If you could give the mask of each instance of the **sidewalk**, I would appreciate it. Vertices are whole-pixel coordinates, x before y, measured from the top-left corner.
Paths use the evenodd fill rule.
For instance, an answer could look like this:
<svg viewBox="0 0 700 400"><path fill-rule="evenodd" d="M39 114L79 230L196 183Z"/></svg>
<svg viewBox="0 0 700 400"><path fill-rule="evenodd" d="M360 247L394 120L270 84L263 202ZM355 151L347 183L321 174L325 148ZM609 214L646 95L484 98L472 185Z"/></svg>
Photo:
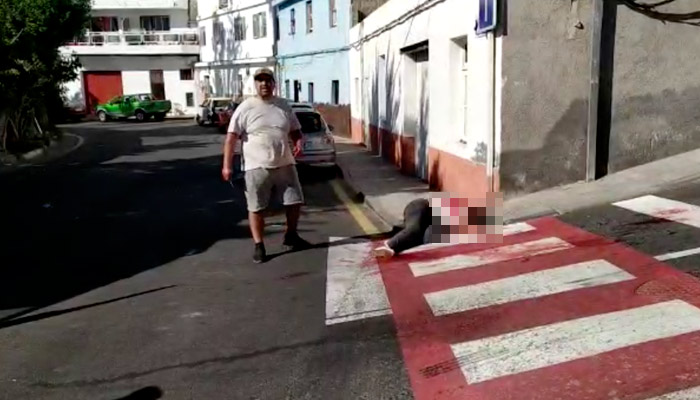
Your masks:
<svg viewBox="0 0 700 400"><path fill-rule="evenodd" d="M556 215L678 187L700 180L700 149L698 149L618 172L594 182L580 182L544 190L504 201L504 224L549 215ZM427 197L431 194L427 184L417 178L403 175L391 164L380 157L370 154L364 147L353 144L347 139L336 137L338 163L348 184L364 198L364 202L389 224L395 226L402 226L403 210L405 205L413 199Z"/></svg>

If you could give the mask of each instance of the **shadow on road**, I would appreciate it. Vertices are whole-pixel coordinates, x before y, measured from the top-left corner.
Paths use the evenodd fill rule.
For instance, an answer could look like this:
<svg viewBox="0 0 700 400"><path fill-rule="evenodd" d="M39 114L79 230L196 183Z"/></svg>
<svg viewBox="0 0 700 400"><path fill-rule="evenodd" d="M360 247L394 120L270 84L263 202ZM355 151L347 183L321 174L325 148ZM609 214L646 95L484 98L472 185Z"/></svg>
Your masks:
<svg viewBox="0 0 700 400"><path fill-rule="evenodd" d="M149 386L134 392L129 395L125 397L121 397L113 400L155 400L161 398L163 395L163 391L159 387L155 386Z"/></svg>
<svg viewBox="0 0 700 400"><path fill-rule="evenodd" d="M3 177L0 201L0 227L3 231L0 250L0 328L22 322L12 320L23 314L165 264L182 257L201 253L220 240L248 236L247 227L238 224L246 217L244 195L220 180L221 148L215 137L183 123L141 125L150 129L130 129L134 124L75 126L70 131L85 137L85 144L74 153L51 164L32 167Z"/></svg>

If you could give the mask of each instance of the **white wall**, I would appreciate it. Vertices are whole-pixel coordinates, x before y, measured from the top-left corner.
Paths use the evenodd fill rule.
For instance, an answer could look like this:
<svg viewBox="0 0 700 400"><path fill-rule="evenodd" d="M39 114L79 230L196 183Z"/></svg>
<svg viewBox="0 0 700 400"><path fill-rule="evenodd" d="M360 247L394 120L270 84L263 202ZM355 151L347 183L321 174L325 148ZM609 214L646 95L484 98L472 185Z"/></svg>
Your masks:
<svg viewBox="0 0 700 400"><path fill-rule="evenodd" d="M149 71L122 71L122 79L123 93L128 94L147 93L151 91L150 80L150 75Z"/></svg>
<svg viewBox="0 0 700 400"><path fill-rule="evenodd" d="M197 56L177 56L173 55L171 56L84 56L79 57L80 62L85 70L100 71L139 71L156 69L168 70L190 68L196 63Z"/></svg>
<svg viewBox="0 0 700 400"><path fill-rule="evenodd" d="M389 126L383 127L399 133L412 130L405 124L406 108L403 89L406 67L401 49L427 40L429 44L429 131L428 142L430 147L467 159L475 159L477 149L488 142L488 115L489 71L488 44L485 38L476 36L473 29L478 10L477 1L447 0L366 42L361 48L350 49L350 61L352 89L351 94L352 112L353 118L364 119L369 123L370 109L375 108L378 100L371 91L372 83L378 77L377 64L380 55L386 55L390 90L388 99L390 119ZM356 43L359 38L376 32L426 0L390 0L350 31L350 44ZM466 36L469 44L468 81L467 130L464 134L462 114L461 49L454 40ZM357 93L355 78L359 78L362 85L361 93ZM497 74L496 88L500 88L500 79Z"/></svg>
<svg viewBox="0 0 700 400"><path fill-rule="evenodd" d="M225 63L237 60L268 58L273 57L274 35L274 22L272 16L272 9L269 1L254 0L232 1L236 4L229 9L218 10L218 1L212 0L200 0L198 7L200 15L198 19L198 26L205 29L206 43L201 46L200 59L202 63ZM265 11L267 18L267 34L265 38L253 39L253 15ZM244 17L246 24L246 40L240 41L234 41L234 21L235 17ZM213 35L213 26L215 21L221 22L225 33L224 41L216 46Z"/></svg>
<svg viewBox="0 0 700 400"><path fill-rule="evenodd" d="M188 80L186 81L180 80L180 74L179 70L171 70L169 71L164 71L164 78L165 94L166 98L172 102L173 110L173 114L186 115L194 115L196 112L196 101L192 107L187 107L186 100L186 93L192 93L195 97L195 89L194 80Z"/></svg>
<svg viewBox="0 0 700 400"><path fill-rule="evenodd" d="M132 8L148 8L169 9L175 7L187 10L187 0L93 0L91 5L93 10L113 9Z"/></svg>

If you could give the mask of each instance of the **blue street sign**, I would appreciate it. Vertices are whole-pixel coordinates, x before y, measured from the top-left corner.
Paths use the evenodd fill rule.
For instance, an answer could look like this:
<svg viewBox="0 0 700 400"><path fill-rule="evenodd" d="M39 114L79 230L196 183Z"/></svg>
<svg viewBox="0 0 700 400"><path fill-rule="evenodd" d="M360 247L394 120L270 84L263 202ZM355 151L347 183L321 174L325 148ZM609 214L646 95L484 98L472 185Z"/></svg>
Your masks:
<svg viewBox="0 0 700 400"><path fill-rule="evenodd" d="M497 0L479 0L479 13L477 23L476 34L483 34L495 30L497 23Z"/></svg>

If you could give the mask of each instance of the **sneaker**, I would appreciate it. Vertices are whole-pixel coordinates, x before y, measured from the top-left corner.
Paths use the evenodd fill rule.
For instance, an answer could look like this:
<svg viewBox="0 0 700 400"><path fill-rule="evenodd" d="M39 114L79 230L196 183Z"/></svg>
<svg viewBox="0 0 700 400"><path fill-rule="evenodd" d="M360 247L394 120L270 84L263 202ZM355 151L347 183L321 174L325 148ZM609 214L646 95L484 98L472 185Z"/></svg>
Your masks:
<svg viewBox="0 0 700 400"><path fill-rule="evenodd" d="M307 241L303 239L296 233L287 233L284 238L283 245L288 249L286 250L291 250L296 251L310 248L311 244Z"/></svg>
<svg viewBox="0 0 700 400"><path fill-rule="evenodd" d="M372 250L372 254L373 256L381 259L385 259L393 257L395 253L388 245L386 241L383 245L376 248Z"/></svg>
<svg viewBox="0 0 700 400"><path fill-rule="evenodd" d="M266 251L264 245L264 243L260 242L262 243L257 243L256 242L254 251L253 258L254 263L258 264L264 262L266 258Z"/></svg>

